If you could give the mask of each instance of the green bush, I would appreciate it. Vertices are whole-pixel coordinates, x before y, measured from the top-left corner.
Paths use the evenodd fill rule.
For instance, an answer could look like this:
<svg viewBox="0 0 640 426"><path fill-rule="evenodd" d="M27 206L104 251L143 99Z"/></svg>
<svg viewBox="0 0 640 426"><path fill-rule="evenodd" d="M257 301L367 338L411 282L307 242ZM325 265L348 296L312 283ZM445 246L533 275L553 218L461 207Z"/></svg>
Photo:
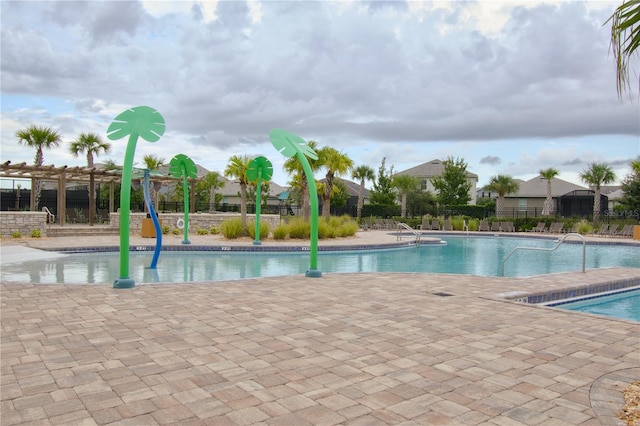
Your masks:
<svg viewBox="0 0 640 426"><path fill-rule="evenodd" d="M211 226L209 230L209 233L213 235L216 235L220 233L220 229L216 226Z"/></svg>
<svg viewBox="0 0 640 426"><path fill-rule="evenodd" d="M270 229L269 228L269 224L265 222L261 221L260 224L260 240L265 239L269 236ZM249 236L255 240L255 221L251 221L247 223L247 231L249 235Z"/></svg>
<svg viewBox="0 0 640 426"><path fill-rule="evenodd" d="M468 221L467 219L467 224L469 231L478 231L479 227L479 219L469 219Z"/></svg>
<svg viewBox="0 0 640 426"><path fill-rule="evenodd" d="M583 235L588 234L593 232L593 227L591 223L584 219L580 221L577 224L576 232Z"/></svg>
<svg viewBox="0 0 640 426"><path fill-rule="evenodd" d="M358 226L356 222L352 220L348 222L344 222L338 229L337 232L337 236L340 237L345 237L354 236L358 230Z"/></svg>
<svg viewBox="0 0 640 426"><path fill-rule="evenodd" d="M281 223L273 232L273 238L277 240L284 240L287 236L289 232L289 228L287 224L285 223Z"/></svg>
<svg viewBox="0 0 640 426"><path fill-rule="evenodd" d="M223 221L221 225L221 230L224 237L231 239L235 239L242 236L244 230L242 224L242 220L239 218L236 218Z"/></svg>
<svg viewBox="0 0 640 426"><path fill-rule="evenodd" d="M39 229L33 229L31 232L31 238L41 238L42 236L41 230Z"/></svg>
<svg viewBox="0 0 640 426"><path fill-rule="evenodd" d="M289 223L289 237L296 239L306 239L310 238L310 224L300 218L293 218Z"/></svg>
<svg viewBox="0 0 640 426"><path fill-rule="evenodd" d="M331 224L330 220L327 220L321 217L318 224L318 238L321 239L332 238L336 238L337 234L337 228Z"/></svg>
<svg viewBox="0 0 640 426"><path fill-rule="evenodd" d="M172 234L173 233L175 235L180 235L182 232L182 230L178 228L173 228Z"/></svg>
<svg viewBox="0 0 640 426"><path fill-rule="evenodd" d="M210 232L207 229L203 228L196 228L196 234L199 235L206 235Z"/></svg>
<svg viewBox="0 0 640 426"><path fill-rule="evenodd" d="M22 237L22 233L18 231L15 231L11 233L11 238L20 238Z"/></svg>
<svg viewBox="0 0 640 426"><path fill-rule="evenodd" d="M168 234L170 231L170 226L168 225L163 225L161 229L162 229L162 234Z"/></svg>

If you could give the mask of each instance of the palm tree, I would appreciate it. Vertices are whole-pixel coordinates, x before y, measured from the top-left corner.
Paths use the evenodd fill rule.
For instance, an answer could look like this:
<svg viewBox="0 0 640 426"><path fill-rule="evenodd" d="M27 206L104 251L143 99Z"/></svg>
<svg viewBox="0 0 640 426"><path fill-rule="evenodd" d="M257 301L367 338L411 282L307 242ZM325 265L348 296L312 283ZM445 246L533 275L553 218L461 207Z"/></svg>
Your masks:
<svg viewBox="0 0 640 426"><path fill-rule="evenodd" d="M330 201L333 189L334 182L334 178L350 171L353 166L353 160L346 155L332 147L324 147L318 152L321 164L325 167L327 171L325 176L326 180L322 197L323 201L322 212L323 217L329 218L330 214Z"/></svg>
<svg viewBox="0 0 640 426"><path fill-rule="evenodd" d="M547 191L546 198L544 203L542 212L542 216L550 216L552 209L552 193L551 180L560 173L555 168L548 168L539 171L541 178L547 180Z"/></svg>
<svg viewBox="0 0 640 426"><path fill-rule="evenodd" d="M504 196L511 193L516 193L519 189L519 184L513 180L513 178L507 175L498 175L491 177L489 184L486 185L484 189L498 194L496 205L496 216L499 218L503 217L504 211Z"/></svg>
<svg viewBox="0 0 640 426"><path fill-rule="evenodd" d="M61 139L61 135L50 127L32 125L25 129L18 130L15 135L18 139L18 144L23 144L27 146L36 148L36 153L34 161L34 166L42 166L44 163L43 149L50 149L59 146ZM30 206L32 211L36 210L40 200L41 192L41 184L39 179L34 179L34 188L33 188L35 199L34 205Z"/></svg>
<svg viewBox="0 0 640 426"><path fill-rule="evenodd" d="M640 44L640 0L629 0L623 2L606 22L611 22L611 44L615 57L617 73L617 91L620 96L625 89L630 89L629 76L629 64L633 55Z"/></svg>
<svg viewBox="0 0 640 426"><path fill-rule="evenodd" d="M197 179L197 167L191 158L183 154L178 154L170 160L169 174L175 177L182 177L183 183L184 218L183 220L184 224L183 228L184 232L184 238L181 244L190 244L188 237L188 229L189 197L188 178Z"/></svg>
<svg viewBox="0 0 640 426"><path fill-rule="evenodd" d="M165 165L165 159L155 155L151 154L147 154L143 156L143 163L146 169L150 171L157 171L161 167ZM153 186L149 188L151 193L151 198L153 199L153 203L157 209L158 201L158 193L161 187L161 182L155 182Z"/></svg>
<svg viewBox="0 0 640 426"><path fill-rule="evenodd" d="M392 187L397 189L401 197L401 217L406 217L407 198L407 194L419 187L420 183L416 177L408 175L395 175L392 179Z"/></svg>
<svg viewBox="0 0 640 426"><path fill-rule="evenodd" d="M361 165L353 169L352 174L352 179L360 179L360 184L358 196L357 211L357 222L360 223L364 200L365 180L373 181L375 178L375 174L374 169L366 165Z"/></svg>
<svg viewBox="0 0 640 426"><path fill-rule="evenodd" d="M111 148L111 144L102 140L96 133L86 133L82 132L75 141L71 142L69 148L71 153L74 157L78 157L81 154L86 154L87 162L87 167L92 168L94 167L94 155L97 156L101 153L108 153Z"/></svg>
<svg viewBox="0 0 640 426"><path fill-rule="evenodd" d="M217 190L222 188L225 184L225 180L221 180L221 175L217 172L211 172L206 174L203 180L204 185L209 188L209 212L215 212L215 202L216 194Z"/></svg>
<svg viewBox="0 0 640 426"><path fill-rule="evenodd" d="M600 211L600 200L601 186L612 183L616 180L616 176L612 169L607 165L603 163L593 163L588 166L589 167L580 173L581 180L595 189L593 211L593 219L594 227L598 223Z"/></svg>
<svg viewBox="0 0 640 426"><path fill-rule="evenodd" d="M298 189L299 189L301 197L301 204L302 218L308 222L310 215L310 201L307 181L304 176L305 174L302 164L295 155L285 160L284 168L287 173L293 176L291 183L295 188L295 183L299 183ZM317 171L320 167L320 162L318 158L308 158L307 161L312 172ZM312 140L307 142L307 145L312 151L317 152L317 142Z"/></svg>
<svg viewBox="0 0 640 426"><path fill-rule="evenodd" d="M241 205L241 221L242 225L246 230L247 200L247 186L248 182L246 174L247 170L249 167L249 160L247 156L240 156L237 155L230 157L229 162L224 172L224 176L238 179L240 185Z"/></svg>
<svg viewBox="0 0 640 426"><path fill-rule="evenodd" d="M246 174L247 180L252 183L255 183L256 187L256 197L255 226L254 245L260 245L260 215L261 203L262 181L269 182L273 174L273 165L266 157L260 156L250 161Z"/></svg>
<svg viewBox="0 0 640 426"><path fill-rule="evenodd" d="M129 249L130 215L130 202L133 161L137 141L139 137L151 142L157 142L165 132L165 124L164 119L159 112L149 106L138 106L124 111L116 117L107 130L107 137L111 140L117 140L129 135L125 156L122 175L120 202L120 276L114 283L114 288L131 288L135 286L134 280L129 277Z"/></svg>

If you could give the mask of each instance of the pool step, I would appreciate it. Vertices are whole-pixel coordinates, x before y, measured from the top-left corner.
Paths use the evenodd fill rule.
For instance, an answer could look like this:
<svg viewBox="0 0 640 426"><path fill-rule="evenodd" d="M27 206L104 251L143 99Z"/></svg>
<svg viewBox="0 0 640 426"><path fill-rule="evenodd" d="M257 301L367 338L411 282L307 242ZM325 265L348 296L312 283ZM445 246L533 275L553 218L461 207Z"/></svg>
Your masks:
<svg viewBox="0 0 640 426"><path fill-rule="evenodd" d="M97 225L93 226L83 225L80 226L76 225L71 225L57 226L53 225L46 230L47 237L71 237L94 236L119 235L119 229L106 225Z"/></svg>

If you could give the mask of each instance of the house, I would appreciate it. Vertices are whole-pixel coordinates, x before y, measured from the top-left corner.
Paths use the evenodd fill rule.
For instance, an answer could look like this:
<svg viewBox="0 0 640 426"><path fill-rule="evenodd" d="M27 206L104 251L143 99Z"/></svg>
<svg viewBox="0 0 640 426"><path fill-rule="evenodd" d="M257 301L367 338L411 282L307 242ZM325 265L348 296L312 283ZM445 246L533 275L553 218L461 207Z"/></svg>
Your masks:
<svg viewBox="0 0 640 426"><path fill-rule="evenodd" d="M444 169L444 165L441 160L436 159L431 161L397 173L395 174L413 176L419 179L421 183L421 189L436 194L437 192L432 183L432 178L443 175ZM478 175L467 171L466 175L468 180L471 185L469 192L470 202L468 203L475 206L477 199L477 191Z"/></svg>
<svg viewBox="0 0 640 426"><path fill-rule="evenodd" d="M341 211L334 214L339 214L346 213L355 215L357 211L357 206L360 188L360 184L352 181L337 177L334 180L334 186L339 181L344 186L347 196L346 206L345 206L339 210ZM363 197L363 204L369 204L371 192L368 189L364 188ZM320 208L323 201L321 196L318 197ZM321 183L325 183L326 179L324 178L317 181ZM337 209L332 204L332 210Z"/></svg>

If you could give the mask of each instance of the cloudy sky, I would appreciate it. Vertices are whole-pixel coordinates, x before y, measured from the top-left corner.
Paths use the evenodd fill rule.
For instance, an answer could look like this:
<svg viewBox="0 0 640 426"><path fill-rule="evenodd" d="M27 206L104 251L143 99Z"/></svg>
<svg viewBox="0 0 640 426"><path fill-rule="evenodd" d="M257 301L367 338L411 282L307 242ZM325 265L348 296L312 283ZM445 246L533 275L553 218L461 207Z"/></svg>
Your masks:
<svg viewBox="0 0 640 426"><path fill-rule="evenodd" d="M265 155L275 165L274 181L284 186L289 178L282 170L283 157L269 144L268 132L280 127L348 154L357 165L367 164L377 171L382 159L397 172L434 159L462 157L484 186L494 174L507 174L520 179L533 178L541 168L554 167L560 171L559 178L581 184L577 174L592 162L606 162L622 177L629 172L628 163L640 154L640 113L637 86L621 99L617 96L607 20L620 1L443 1L439 2L367 1L72 1L1 1L1 160L33 163L34 150L19 146L14 132L33 124L51 126L62 134L65 146L45 153L45 164L86 165L85 158L72 158L66 146L82 132L94 132L104 137L113 118L129 107L147 104L164 116L168 130L158 143L138 142L135 161L150 153L168 160L180 152L210 170L223 171L231 155ZM97 159L123 162L126 139L112 141L112 152Z"/></svg>

